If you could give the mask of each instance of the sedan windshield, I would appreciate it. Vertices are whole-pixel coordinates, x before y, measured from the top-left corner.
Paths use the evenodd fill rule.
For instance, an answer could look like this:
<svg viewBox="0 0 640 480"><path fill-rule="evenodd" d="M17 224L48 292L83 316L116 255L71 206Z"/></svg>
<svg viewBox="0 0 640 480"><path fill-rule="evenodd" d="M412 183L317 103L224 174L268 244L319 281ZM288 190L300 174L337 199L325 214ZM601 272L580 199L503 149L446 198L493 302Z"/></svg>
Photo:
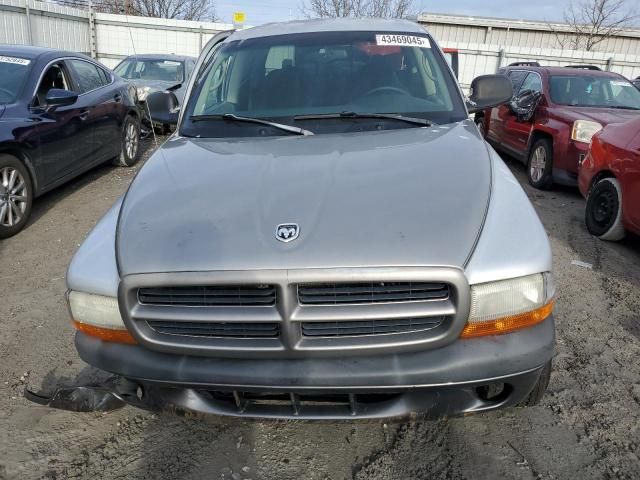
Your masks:
<svg viewBox="0 0 640 480"><path fill-rule="evenodd" d="M564 75L550 77L550 92L552 101L557 104L562 105L581 107L599 107L603 108L640 109L640 92L629 81L616 77Z"/></svg>
<svg viewBox="0 0 640 480"><path fill-rule="evenodd" d="M26 59L0 55L0 104L9 104L15 102L22 89L25 84L29 73L31 61Z"/></svg>
<svg viewBox="0 0 640 480"><path fill-rule="evenodd" d="M224 114L268 120L311 130L318 133L425 127L429 122L403 121L402 118L430 120L436 123L448 123L466 118L461 96L442 56L426 34L390 34L383 32L321 32L264 37L223 43L206 59L196 79L185 113L181 132L185 135L207 137L282 135L286 133L254 123L221 121ZM392 114L396 117L377 115L370 114ZM208 116L211 121L197 121Z"/></svg>
<svg viewBox="0 0 640 480"><path fill-rule="evenodd" d="M184 63L176 60L150 59L128 58L119 64L115 69L115 73L124 79L133 80L139 79L143 80L162 81L178 83L183 81L184 77Z"/></svg>

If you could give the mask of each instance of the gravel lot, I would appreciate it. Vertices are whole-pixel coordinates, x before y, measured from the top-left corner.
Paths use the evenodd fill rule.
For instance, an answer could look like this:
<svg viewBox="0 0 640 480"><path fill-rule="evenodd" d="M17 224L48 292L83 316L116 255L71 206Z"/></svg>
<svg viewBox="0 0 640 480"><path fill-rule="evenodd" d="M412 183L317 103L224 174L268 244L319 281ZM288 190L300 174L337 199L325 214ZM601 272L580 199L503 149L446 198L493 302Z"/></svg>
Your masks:
<svg viewBox="0 0 640 480"><path fill-rule="evenodd" d="M81 242L99 218L128 186L136 170L103 166L40 199L35 203L32 222L22 234L0 242L0 469L0 479L120 479L143 478L154 479L333 479L494 478L517 479L546 478L640 478L640 242L636 237L619 244L603 243L589 236L583 224L584 203L576 189L564 189L542 193L525 186L551 238L560 294L556 310L558 341L550 388L540 407L516 409L445 421L398 424L363 423L251 422L211 418L204 421L152 414L129 408L106 414L77 414L38 407L21 397L26 383L35 388L90 378L94 373L76 355L64 299L66 265ZM508 162L522 184L526 183L522 165ZM589 263L591 268L571 264L576 260Z"/></svg>

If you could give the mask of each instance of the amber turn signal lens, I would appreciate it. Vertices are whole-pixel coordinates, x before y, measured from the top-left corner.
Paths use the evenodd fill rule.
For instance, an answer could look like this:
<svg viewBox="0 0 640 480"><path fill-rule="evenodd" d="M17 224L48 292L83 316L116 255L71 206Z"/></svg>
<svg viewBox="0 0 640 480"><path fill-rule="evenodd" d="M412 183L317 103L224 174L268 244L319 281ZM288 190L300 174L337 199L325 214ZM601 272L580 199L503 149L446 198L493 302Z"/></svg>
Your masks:
<svg viewBox="0 0 640 480"><path fill-rule="evenodd" d="M532 311L489 321L471 323L467 323L461 335L461 338L474 338L486 336L500 335L513 332L522 329L534 326L542 322L551 315L555 303L552 299L552 301Z"/></svg>
<svg viewBox="0 0 640 480"><path fill-rule="evenodd" d="M117 330L98 327L72 320L72 322L77 330L89 336L95 337L108 342L130 344L136 344L138 343L127 330Z"/></svg>

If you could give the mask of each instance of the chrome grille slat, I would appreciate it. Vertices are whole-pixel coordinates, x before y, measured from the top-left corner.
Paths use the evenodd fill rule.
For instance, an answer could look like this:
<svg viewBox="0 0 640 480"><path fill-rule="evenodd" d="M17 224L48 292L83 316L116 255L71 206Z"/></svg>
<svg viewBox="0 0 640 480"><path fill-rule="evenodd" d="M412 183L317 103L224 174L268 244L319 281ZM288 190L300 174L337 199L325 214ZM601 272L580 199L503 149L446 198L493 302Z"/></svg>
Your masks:
<svg viewBox="0 0 640 480"><path fill-rule="evenodd" d="M443 283L419 282L369 282L367 283L342 283L306 284L298 286L298 300L301 305L323 305L358 304L421 301L436 300L443 300L449 297L449 286Z"/></svg>
<svg viewBox="0 0 640 480"><path fill-rule="evenodd" d="M206 307L225 306L271 306L276 304L276 288L272 285L240 285L236 286L224 285L222 286L196 286L140 288L138 292L138 299L141 304L146 305L185 306L202 306Z"/></svg>
<svg viewBox="0 0 640 480"><path fill-rule="evenodd" d="M148 321L149 326L155 331L162 334L201 337L218 337L241 338L273 338L279 336L279 325L276 323L254 323L194 322L182 322Z"/></svg>
<svg viewBox="0 0 640 480"><path fill-rule="evenodd" d="M340 322L342 321L324 322L302 322L302 331L303 335L311 337L332 337L366 335L380 335L384 334L417 332L429 330L437 327L443 323L446 317L428 317L424 318L413 318L389 320L390 319L356 321Z"/></svg>

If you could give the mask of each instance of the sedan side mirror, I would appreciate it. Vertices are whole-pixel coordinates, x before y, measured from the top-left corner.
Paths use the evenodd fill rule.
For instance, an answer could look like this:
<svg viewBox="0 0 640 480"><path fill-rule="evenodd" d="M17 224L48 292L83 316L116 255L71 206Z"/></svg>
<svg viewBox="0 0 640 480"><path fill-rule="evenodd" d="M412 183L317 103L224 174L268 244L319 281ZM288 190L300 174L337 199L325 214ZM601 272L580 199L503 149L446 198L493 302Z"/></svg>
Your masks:
<svg viewBox="0 0 640 480"><path fill-rule="evenodd" d="M504 104L511 100L513 93L513 89L512 84L508 77L501 75L484 75L476 78L472 82L469 95L466 102L469 113L473 113Z"/></svg>
<svg viewBox="0 0 640 480"><path fill-rule="evenodd" d="M146 103L151 122L154 125L159 125L168 128L176 127L180 109L179 102L176 96L172 91L165 90L163 91L156 91L149 94L146 99Z"/></svg>
<svg viewBox="0 0 640 480"><path fill-rule="evenodd" d="M46 107L48 108L66 106L72 105L76 102L78 98L78 94L74 92L68 90L62 89L57 89L53 88L48 91L45 99Z"/></svg>

